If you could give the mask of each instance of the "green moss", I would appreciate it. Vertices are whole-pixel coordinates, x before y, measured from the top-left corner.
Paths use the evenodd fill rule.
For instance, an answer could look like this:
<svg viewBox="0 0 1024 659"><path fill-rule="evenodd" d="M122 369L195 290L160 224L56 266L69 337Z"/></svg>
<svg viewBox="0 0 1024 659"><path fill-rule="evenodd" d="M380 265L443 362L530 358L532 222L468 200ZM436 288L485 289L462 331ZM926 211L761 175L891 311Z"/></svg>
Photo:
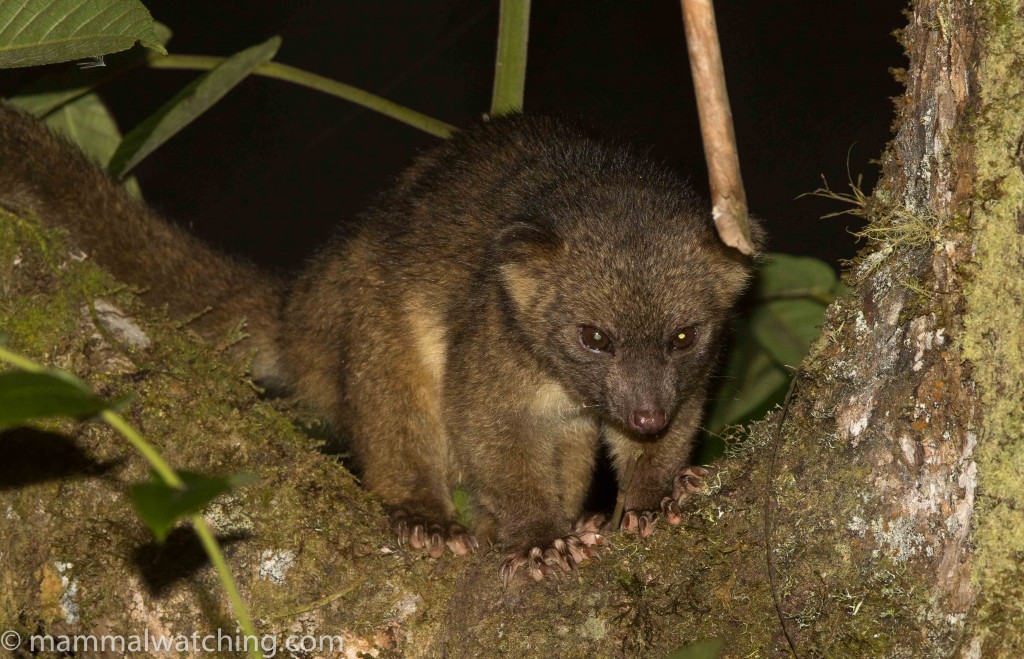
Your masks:
<svg viewBox="0 0 1024 659"><path fill-rule="evenodd" d="M1024 212L1024 172L1021 167L1019 150L1024 131L1024 81L1019 72L1024 69L1022 8L1019 0L995 0L977 4L983 15L982 65L979 71L980 102L973 127L978 196L971 211L977 234L974 276L966 292L969 308L965 321L964 354L974 365L973 376L981 394L983 423L976 450L979 490L975 517L973 577L978 593L977 633L972 643L986 656L1013 656L1024 652L1024 630L1020 625L1019 604L1024 598L1024 568L1020 559L1024 541L1024 487L1020 478L1024 470L1024 342L1020 324L1024 314L1024 241L1019 220Z"/></svg>
<svg viewBox="0 0 1024 659"><path fill-rule="evenodd" d="M365 568L388 539L379 506L333 459L316 451L314 443L296 430L290 419L258 399L233 366L169 322L159 310L149 309L87 259L76 258L56 234L0 210L0 328L8 334L11 348L41 362L71 369L105 397L133 396L125 416L157 447L173 467L212 473L253 472L259 480L218 501L207 514L217 533L228 538L224 548L245 597L250 600L263 630L291 624L293 617L274 618L274 612L288 613L329 593L341 594L314 612L350 634L373 636L380 621L387 618L397 588L379 584L379 573ZM0 597L0 621L6 629L47 629L61 614L46 602L40 581L53 561L68 561L81 588L77 602L85 625L111 625L126 630L138 627L128 616L125 584L138 583L140 566L166 555L199 551L186 528L168 549L146 548L152 540L126 498L126 486L147 478L148 466L112 430L102 425L57 421L42 426L68 438L73 460L85 461L83 473L57 474L0 492L0 514L20 522L0 524L0 545L19 556L0 565L0 590L13 596ZM168 597L187 598L201 615L192 621L178 620L190 632L235 628L214 573L207 567L195 579L175 582ZM99 330L88 312L89 303L102 295L137 320L153 341L144 353L118 344ZM299 547L285 583L277 585L258 575L260 551ZM18 442L15 436L6 440L6 459L28 465L39 464L49 436ZM88 477L91 464L114 470L104 478ZM29 527L35 537L21 539ZM147 604L160 607L160 596ZM35 469L46 475L46 464Z"/></svg>

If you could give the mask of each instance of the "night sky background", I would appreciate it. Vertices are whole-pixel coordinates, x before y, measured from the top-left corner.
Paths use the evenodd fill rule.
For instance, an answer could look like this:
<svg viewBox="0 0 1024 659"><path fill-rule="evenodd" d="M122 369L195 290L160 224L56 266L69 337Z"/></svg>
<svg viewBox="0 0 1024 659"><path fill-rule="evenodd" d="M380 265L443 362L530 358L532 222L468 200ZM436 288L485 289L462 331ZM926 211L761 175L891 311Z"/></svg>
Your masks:
<svg viewBox="0 0 1024 659"><path fill-rule="evenodd" d="M892 32L904 24L900 3L889 0L718 0L716 10L749 206L767 224L771 250L818 256L834 263L855 253L855 217L819 218L838 206L825 200L794 198L817 187L823 173L835 189L845 187L847 153L853 175L863 174L867 188L877 179L877 160L890 136L892 98L902 93L888 69L906 64ZM279 81L252 77L135 169L148 203L218 245L281 272L298 268L335 225L354 214L435 138L344 101ZM276 60L364 88L460 127L474 122L489 108L498 14L498 0L222 1L145 0L155 18L175 31L168 49L175 53L228 55L277 34L284 40ZM683 173L706 196L707 183L678 0L533 0L525 110L569 114L611 134L626 138ZM137 69L103 89L123 131L133 127L196 76L197 72ZM21 71L0 76L0 93L7 94L36 73Z"/></svg>

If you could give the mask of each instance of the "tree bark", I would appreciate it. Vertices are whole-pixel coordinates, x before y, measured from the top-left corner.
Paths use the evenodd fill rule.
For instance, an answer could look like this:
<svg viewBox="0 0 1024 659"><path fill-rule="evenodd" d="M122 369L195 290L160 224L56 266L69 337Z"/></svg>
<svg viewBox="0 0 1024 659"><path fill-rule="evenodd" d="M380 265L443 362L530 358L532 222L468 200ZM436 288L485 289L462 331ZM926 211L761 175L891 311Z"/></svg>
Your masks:
<svg viewBox="0 0 1024 659"><path fill-rule="evenodd" d="M681 528L662 527L647 541L616 534L603 558L556 582L500 584L494 552L435 561L393 548L380 507L339 464L293 427L284 404L264 402L220 356L162 318L49 233L27 220L0 214L0 322L15 349L83 375L104 395L136 394L128 415L176 467L211 472L252 471L260 480L216 502L205 515L224 540L228 559L261 632L341 635L349 657L361 650L383 656L658 656L707 637L725 639L724 656L1020 656L1024 648L1024 583L1020 561L1024 540L1024 334L1024 11L1020 0L917 0L901 37L909 55L905 95L897 100L896 135L883 157L883 180L866 205L868 246L847 274L852 292L831 307L822 336L798 371L787 409L752 427L717 467L705 492L692 498ZM165 547L154 546L125 499L127 485L145 478L146 466L103 426L57 423L44 430L13 430L0 435L5 456L0 475L0 628L22 633L193 634L236 629L213 574L187 529L174 534ZM127 348L87 305L102 297L141 325L151 340L151 348Z"/></svg>

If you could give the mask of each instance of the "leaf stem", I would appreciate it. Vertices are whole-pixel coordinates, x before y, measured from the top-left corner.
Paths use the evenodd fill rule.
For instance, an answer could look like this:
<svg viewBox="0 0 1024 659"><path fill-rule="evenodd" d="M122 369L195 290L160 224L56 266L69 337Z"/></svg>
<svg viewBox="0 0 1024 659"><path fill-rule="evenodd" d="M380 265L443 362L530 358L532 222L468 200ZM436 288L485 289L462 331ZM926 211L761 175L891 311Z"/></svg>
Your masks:
<svg viewBox="0 0 1024 659"><path fill-rule="evenodd" d="M247 637L257 638L252 620L236 586L219 545L204 518L199 514L193 514L190 519L203 547L214 566L225 590L241 629ZM166 462L156 449L150 444L118 413L108 409L101 412L100 418L124 436L129 442L147 461L162 480L170 487L181 488L186 484L181 478ZM46 369L27 358L0 347L0 359L22 370L30 372L41 372ZM248 654L255 659L263 659L258 641Z"/></svg>
<svg viewBox="0 0 1024 659"><path fill-rule="evenodd" d="M447 138L457 131L456 127L356 87L291 66L272 61L259 65L252 74L289 82L325 93L354 103L441 138ZM148 61L151 67L162 69L211 70L226 59L214 56L172 54L165 56L151 55Z"/></svg>
<svg viewBox="0 0 1024 659"><path fill-rule="evenodd" d="M0 346L0 360L4 361L20 369L30 372L42 372L44 369L30 360L4 348Z"/></svg>
<svg viewBox="0 0 1024 659"><path fill-rule="evenodd" d="M491 115L499 115L522 110L524 98L528 44L530 7L531 0L500 0L499 28L494 83L492 95Z"/></svg>
<svg viewBox="0 0 1024 659"><path fill-rule="evenodd" d="M111 410L105 410L99 415L102 420L122 434L142 456L146 459L157 474L168 486L176 488L183 488L185 484L175 471L170 467L154 447L150 444L119 414Z"/></svg>
<svg viewBox="0 0 1024 659"><path fill-rule="evenodd" d="M256 638L255 628L225 560L219 545L202 515L197 513L190 517L195 532L216 570L236 616L240 627L247 637ZM156 450L119 414L110 410L106 410L100 414L102 419L122 434L143 456L150 464L154 470L169 487L181 488L186 485L179 475L167 464ZM250 655L256 659L263 659L258 643L250 651Z"/></svg>
<svg viewBox="0 0 1024 659"><path fill-rule="evenodd" d="M263 659L255 628L246 606L236 586L220 547L202 515L197 513L191 516L193 528L216 570L228 597L241 629L246 637L250 637L256 640L254 647L250 648L249 655L257 659Z"/></svg>

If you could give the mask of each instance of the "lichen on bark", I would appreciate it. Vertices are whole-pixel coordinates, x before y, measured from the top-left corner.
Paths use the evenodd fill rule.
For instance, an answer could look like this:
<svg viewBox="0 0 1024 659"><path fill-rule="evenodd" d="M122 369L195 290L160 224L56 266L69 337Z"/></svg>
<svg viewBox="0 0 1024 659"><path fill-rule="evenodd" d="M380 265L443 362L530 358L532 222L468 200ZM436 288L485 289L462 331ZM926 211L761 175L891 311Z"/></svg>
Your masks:
<svg viewBox="0 0 1024 659"><path fill-rule="evenodd" d="M1017 0L993 0L976 4L984 40L982 62L978 72L978 102L970 128L977 174L971 209L975 255L966 292L968 308L965 318L964 355L972 364L972 379L977 383L983 411L977 454L979 489L974 542L976 546L973 573L979 593L977 618L968 648L970 656L1009 656L1024 653L1024 625L1019 606L1024 597L1024 571L1021 561L1024 544L1024 400L1024 176L1024 41L1024 6Z"/></svg>

